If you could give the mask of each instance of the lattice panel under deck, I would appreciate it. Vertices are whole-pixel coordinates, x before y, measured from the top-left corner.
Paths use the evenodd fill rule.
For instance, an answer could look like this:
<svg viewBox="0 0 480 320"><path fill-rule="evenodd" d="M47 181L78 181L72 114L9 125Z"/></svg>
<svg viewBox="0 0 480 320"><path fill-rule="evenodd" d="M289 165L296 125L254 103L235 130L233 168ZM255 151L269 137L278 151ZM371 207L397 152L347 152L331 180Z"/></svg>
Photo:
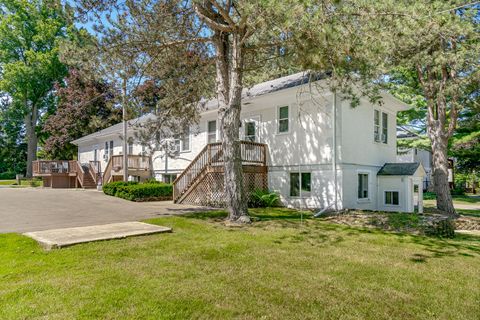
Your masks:
<svg viewBox="0 0 480 320"><path fill-rule="evenodd" d="M188 193L179 203L217 207L225 207L224 184L224 173L220 170L209 170L200 181L196 183ZM266 167L255 166L258 168L252 168L244 167L244 186L246 189L248 197L256 189L268 189L268 176L266 171Z"/></svg>

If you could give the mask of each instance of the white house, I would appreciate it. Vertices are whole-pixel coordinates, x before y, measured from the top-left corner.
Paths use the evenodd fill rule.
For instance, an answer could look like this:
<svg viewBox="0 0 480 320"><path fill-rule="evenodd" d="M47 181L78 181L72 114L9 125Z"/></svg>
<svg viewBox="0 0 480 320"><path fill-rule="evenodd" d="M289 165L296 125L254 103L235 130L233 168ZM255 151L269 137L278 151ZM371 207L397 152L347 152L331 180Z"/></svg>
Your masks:
<svg viewBox="0 0 480 320"><path fill-rule="evenodd" d="M265 145L266 153L265 165L268 178L268 189L278 192L283 203L288 206L311 208L354 208L371 210L414 211L414 190L421 189L422 177L425 173L420 164L396 164L404 175L390 175L386 178L377 174L388 163L395 163L397 155L396 140L396 113L410 107L386 93L382 93L383 103L375 106L366 99L361 99L359 107L351 108L350 102L330 92L321 78L309 84L310 74L299 73L263 83L244 90L242 102L242 125L240 135L242 140L258 142ZM219 141L216 100L208 101L198 124L191 127L187 133L177 141L178 157L168 159L167 166L163 154L153 154L150 173L158 179L170 182L178 177L204 148L207 144ZM109 158L122 153L121 123L72 142L78 146L78 160L83 163L94 160L100 160L102 170L107 166ZM142 154L142 147L134 141L129 147L128 153L134 155ZM402 170L404 166L419 169L414 171ZM129 126L129 136L135 129L134 125Z"/></svg>

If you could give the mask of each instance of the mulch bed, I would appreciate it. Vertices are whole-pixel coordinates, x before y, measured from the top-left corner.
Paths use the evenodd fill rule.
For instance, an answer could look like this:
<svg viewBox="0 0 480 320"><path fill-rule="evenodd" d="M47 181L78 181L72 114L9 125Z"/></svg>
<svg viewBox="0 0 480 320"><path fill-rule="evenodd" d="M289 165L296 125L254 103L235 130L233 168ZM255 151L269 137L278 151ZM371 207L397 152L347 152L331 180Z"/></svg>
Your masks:
<svg viewBox="0 0 480 320"><path fill-rule="evenodd" d="M391 225L389 219L389 213L369 211L351 210L346 210L339 212L331 213L326 216L322 217L323 220L338 224L357 227L374 228L388 231L405 232L416 234L420 234L423 232L421 226L424 226L434 224L442 220L448 219L447 215L439 213L433 213L429 212L424 214L418 215L419 219L417 226L413 224L411 225L407 224L400 227ZM457 230L480 230L480 218L466 216L462 216L459 218L454 220L455 228ZM398 213L390 213L393 215Z"/></svg>

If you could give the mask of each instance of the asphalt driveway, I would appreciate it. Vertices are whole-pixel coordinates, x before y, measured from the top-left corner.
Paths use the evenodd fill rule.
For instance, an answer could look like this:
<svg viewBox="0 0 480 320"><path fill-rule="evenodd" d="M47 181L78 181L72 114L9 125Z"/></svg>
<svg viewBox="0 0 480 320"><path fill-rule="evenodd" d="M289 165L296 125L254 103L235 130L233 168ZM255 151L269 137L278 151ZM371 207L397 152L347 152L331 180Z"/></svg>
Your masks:
<svg viewBox="0 0 480 320"><path fill-rule="evenodd" d="M37 231L58 228L86 226L119 222L135 221L167 215L176 215L205 210L205 208L186 205L180 205L174 204L170 201L137 203L105 195L95 190L71 189L25 188L0 188L0 233Z"/></svg>

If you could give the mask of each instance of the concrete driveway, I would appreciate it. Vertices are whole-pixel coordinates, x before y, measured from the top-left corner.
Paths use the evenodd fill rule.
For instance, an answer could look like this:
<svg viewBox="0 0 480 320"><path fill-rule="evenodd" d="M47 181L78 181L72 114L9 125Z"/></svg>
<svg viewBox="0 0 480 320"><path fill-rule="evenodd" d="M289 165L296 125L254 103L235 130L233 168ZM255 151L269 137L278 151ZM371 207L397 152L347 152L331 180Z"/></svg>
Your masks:
<svg viewBox="0 0 480 320"><path fill-rule="evenodd" d="M95 190L71 189L25 188L0 188L0 233L37 231L58 228L86 226L119 222L135 221L167 215L176 215L204 210L207 208L185 205L174 204L170 201L137 203L105 195Z"/></svg>

